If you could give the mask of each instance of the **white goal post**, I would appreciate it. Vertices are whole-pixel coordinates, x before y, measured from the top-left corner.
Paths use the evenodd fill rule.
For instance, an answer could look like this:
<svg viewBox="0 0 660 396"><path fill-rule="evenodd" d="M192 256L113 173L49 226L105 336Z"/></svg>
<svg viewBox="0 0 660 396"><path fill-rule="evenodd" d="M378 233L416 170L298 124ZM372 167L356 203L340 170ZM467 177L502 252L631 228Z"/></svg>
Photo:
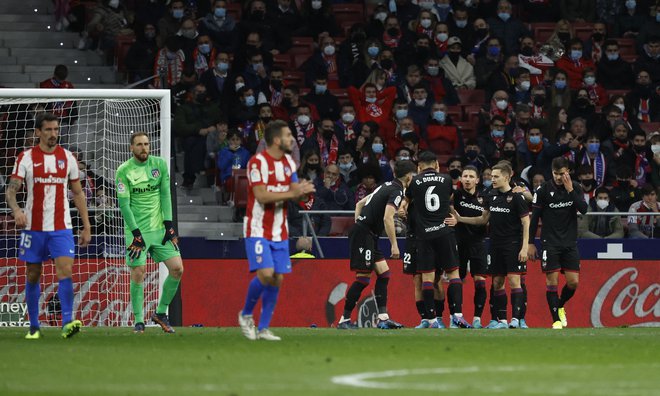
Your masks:
<svg viewBox="0 0 660 396"><path fill-rule="evenodd" d="M15 159L20 152L34 145L34 117L38 112L49 111L60 117L60 144L74 153L80 162L80 167L86 166L86 177L80 177L87 196L90 220L92 224L92 243L88 249L77 248L74 270L74 316L83 320L85 326L127 326L132 324L129 287L129 270L124 261L125 245L123 234L123 222L116 201L114 180L117 167L131 156L129 146L131 133L142 131L149 135L151 143L151 154L165 158L169 170L171 153L171 107L169 90L121 89L0 89L0 187L7 184ZM2 194L0 205L0 326L25 326L27 319L24 313L25 264L18 261L18 241L21 231L16 229ZM57 289L57 280L52 262L45 262L43 266L40 320L43 325L59 325ZM166 269L149 259L145 287L145 318L155 311ZM25 193L20 193L19 205L24 208ZM77 225L74 206L71 204L75 230Z"/></svg>

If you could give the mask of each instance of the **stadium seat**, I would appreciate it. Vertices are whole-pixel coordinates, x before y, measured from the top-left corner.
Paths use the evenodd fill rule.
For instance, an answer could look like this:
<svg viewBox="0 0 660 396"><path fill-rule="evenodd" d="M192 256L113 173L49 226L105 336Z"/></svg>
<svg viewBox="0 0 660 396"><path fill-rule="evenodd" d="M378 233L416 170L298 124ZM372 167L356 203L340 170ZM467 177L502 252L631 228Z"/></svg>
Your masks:
<svg viewBox="0 0 660 396"><path fill-rule="evenodd" d="M593 25L589 24L579 24L575 23L573 24L574 28L575 36L583 41L589 40L591 37L593 30Z"/></svg>
<svg viewBox="0 0 660 396"><path fill-rule="evenodd" d="M450 155L454 152L452 143L443 139L436 139L429 142L429 149L434 153L438 155Z"/></svg>
<svg viewBox="0 0 660 396"><path fill-rule="evenodd" d="M313 39L310 37L292 37L292 47L286 52L292 55L299 54L306 54L308 57L312 54L314 47Z"/></svg>
<svg viewBox="0 0 660 396"><path fill-rule="evenodd" d="M126 71L125 59L131 47L135 41L135 35L120 35L116 37L116 42L114 54L114 63L117 71L122 72L122 73Z"/></svg>
<svg viewBox="0 0 660 396"><path fill-rule="evenodd" d="M625 95L630 91L625 89L623 90L607 90L608 98L610 98L616 95L621 95L625 97Z"/></svg>
<svg viewBox="0 0 660 396"><path fill-rule="evenodd" d="M353 217L348 217L333 216L331 219L331 229L328 236L347 236L355 221Z"/></svg>
<svg viewBox="0 0 660 396"><path fill-rule="evenodd" d="M466 140L472 138L476 138L477 134L476 127L475 123L468 121L466 122L455 122L456 126L459 127L460 130L464 140Z"/></svg>
<svg viewBox="0 0 660 396"><path fill-rule="evenodd" d="M305 62L306 62L310 55L305 53L301 53L297 54L293 54L292 56L293 60L293 68L296 70L301 70L301 68Z"/></svg>
<svg viewBox="0 0 660 396"><path fill-rule="evenodd" d="M545 43L550 37L554 31L555 27L555 23L532 23L530 29L532 32L535 40L539 43Z"/></svg>
<svg viewBox="0 0 660 396"><path fill-rule="evenodd" d="M282 68L283 70L287 70L291 68L292 64L292 58L290 54L278 54L273 56L273 61L275 66Z"/></svg>
<svg viewBox="0 0 660 396"><path fill-rule="evenodd" d="M462 106L448 106L447 109L447 115L450 116L452 121L455 122L460 121L458 122L463 121L463 111L461 107Z"/></svg>
<svg viewBox="0 0 660 396"><path fill-rule="evenodd" d="M459 90L457 91L460 102L460 104L465 105L471 104L474 105L483 105L485 102L485 91L481 89L475 89L469 90Z"/></svg>
<svg viewBox="0 0 660 396"><path fill-rule="evenodd" d="M234 181L233 185L234 189L232 196L232 200L236 208L245 208L247 205L248 187L248 183L247 174L245 169L235 169L232 173L232 177Z"/></svg>
<svg viewBox="0 0 660 396"><path fill-rule="evenodd" d="M467 106L463 106L463 110L465 115L465 120L473 125L477 125L479 121L479 115L481 111L482 107L473 105L469 105Z"/></svg>
<svg viewBox="0 0 660 396"><path fill-rule="evenodd" d="M343 88L332 88L331 86L330 91L333 95L337 97L340 102L343 101L347 101L349 100L347 90Z"/></svg>
<svg viewBox="0 0 660 396"><path fill-rule="evenodd" d="M660 131L660 122L656 122L646 123L640 122L639 124L642 129L648 134L649 134L656 131Z"/></svg>
<svg viewBox="0 0 660 396"><path fill-rule="evenodd" d="M617 39L618 45L619 43L619 50L620 54L622 57L627 56L636 56L635 44L635 40L634 39L624 38L619 38L621 39Z"/></svg>
<svg viewBox="0 0 660 396"><path fill-rule="evenodd" d="M621 57L621 59L627 62L632 64L633 62L634 64L637 59L637 55L635 54L622 54Z"/></svg>
<svg viewBox="0 0 660 396"><path fill-rule="evenodd" d="M343 3L339 4L333 4L331 7L336 20L338 24L350 23L365 22L364 11L364 5L361 3Z"/></svg>
<svg viewBox="0 0 660 396"><path fill-rule="evenodd" d="M300 72L290 71L285 71L284 75L283 76L284 81L286 81L286 85L295 84L301 87L304 85L304 73Z"/></svg>
<svg viewBox="0 0 660 396"><path fill-rule="evenodd" d="M235 2L237 3L226 3L227 13L233 17L236 22L240 21L240 20L242 12L241 6L243 5L239 2Z"/></svg>

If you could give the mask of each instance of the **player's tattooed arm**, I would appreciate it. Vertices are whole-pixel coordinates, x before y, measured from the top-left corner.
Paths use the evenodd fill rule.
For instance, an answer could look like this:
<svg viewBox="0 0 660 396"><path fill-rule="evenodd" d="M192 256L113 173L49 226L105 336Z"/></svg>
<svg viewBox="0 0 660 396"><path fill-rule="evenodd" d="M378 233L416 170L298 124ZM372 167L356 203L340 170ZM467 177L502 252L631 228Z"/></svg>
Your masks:
<svg viewBox="0 0 660 396"><path fill-rule="evenodd" d="M8 187L7 185L6 195L5 199L9 207L12 211L16 212L21 210L18 205L16 197L17 193L21 190L22 186L22 180L17 178L11 178Z"/></svg>

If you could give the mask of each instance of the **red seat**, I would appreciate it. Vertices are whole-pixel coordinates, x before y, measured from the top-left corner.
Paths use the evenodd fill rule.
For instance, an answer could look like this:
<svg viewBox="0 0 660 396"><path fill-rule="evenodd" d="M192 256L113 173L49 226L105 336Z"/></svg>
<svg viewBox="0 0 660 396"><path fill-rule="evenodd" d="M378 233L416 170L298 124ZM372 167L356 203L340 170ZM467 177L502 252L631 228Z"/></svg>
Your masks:
<svg viewBox="0 0 660 396"><path fill-rule="evenodd" d="M485 91L481 89L471 89L473 90L467 89L469 90L459 90L457 91L460 102L463 105L472 104L481 105L485 103Z"/></svg>
<svg viewBox="0 0 660 396"><path fill-rule="evenodd" d="M337 97L340 102L349 100L347 90L343 88L330 88L330 92L335 96Z"/></svg>
<svg viewBox="0 0 660 396"><path fill-rule="evenodd" d="M284 70L290 69L292 65L292 61L291 56L290 54L278 54L273 56L273 59L275 66L282 68Z"/></svg>
<svg viewBox="0 0 660 396"><path fill-rule="evenodd" d="M236 169L232 171L233 184L234 190L232 194L232 200L236 208L244 208L247 206L248 194L248 183L247 174L245 169Z"/></svg>
<svg viewBox="0 0 660 396"><path fill-rule="evenodd" d="M353 217L346 217L333 216L331 219L331 229L328 236L347 236L350 230L355 222Z"/></svg>
<svg viewBox="0 0 660 396"><path fill-rule="evenodd" d="M331 7L336 20L339 24L348 23L365 22L364 11L364 5L361 3L344 3L340 4L333 4Z"/></svg>
<svg viewBox="0 0 660 396"><path fill-rule="evenodd" d="M619 38L621 39L617 39L617 41L619 45L619 50L620 54L622 57L627 56L636 56L635 41L634 39L624 38Z"/></svg>
<svg viewBox="0 0 660 396"><path fill-rule="evenodd" d="M467 122L455 122L456 126L458 126L461 132L462 136L464 140L472 138L476 138L477 132L477 125L474 123L469 121Z"/></svg>
<svg viewBox="0 0 660 396"><path fill-rule="evenodd" d="M290 71L285 71L283 77L284 81L288 84L287 85L291 84L295 84L301 87L304 85L304 73L300 72Z"/></svg>
<svg viewBox="0 0 660 396"><path fill-rule="evenodd" d="M633 63L637 60L637 55L635 54L621 54L621 59L627 62L632 64Z"/></svg>
<svg viewBox="0 0 660 396"><path fill-rule="evenodd" d="M448 106L447 109L447 115L449 115L454 122L463 120L463 112L461 106Z"/></svg>
<svg viewBox="0 0 660 396"><path fill-rule="evenodd" d="M294 54L292 55L293 59L293 68L296 70L300 70L304 63L309 59L310 55L305 53L297 53L299 54Z"/></svg>
<svg viewBox="0 0 660 396"><path fill-rule="evenodd" d="M593 34L593 26L591 25L585 25L583 26L579 26L574 28L575 36L583 41L589 40L590 39L592 34Z"/></svg>
<svg viewBox="0 0 660 396"><path fill-rule="evenodd" d="M654 122L646 123L640 122L639 124L642 129L648 134L652 133L653 132L660 131L660 122Z"/></svg>
<svg viewBox="0 0 660 396"><path fill-rule="evenodd" d="M239 2L235 3L228 3L226 4L227 14L231 15L237 23L240 20L242 12L241 6L243 5Z"/></svg>
<svg viewBox="0 0 660 396"><path fill-rule="evenodd" d="M292 46L287 52L292 55L299 54L307 54L307 56L311 55L313 51L314 47L313 40L311 37L292 37Z"/></svg>
<svg viewBox="0 0 660 396"><path fill-rule="evenodd" d="M120 72L126 72L125 59L129 51L135 40L135 35L120 35L116 37L116 42L114 56L115 57L114 61L116 69Z"/></svg>
<svg viewBox="0 0 660 396"><path fill-rule="evenodd" d="M436 139L429 142L429 149L434 153L438 155L450 155L454 153L453 144L447 140L441 139Z"/></svg>
<svg viewBox="0 0 660 396"><path fill-rule="evenodd" d="M482 107L481 106L471 105L466 105L468 106L463 106L463 110L465 114L465 121L469 122L473 125L477 125L479 120L479 115L481 111Z"/></svg>
<svg viewBox="0 0 660 396"><path fill-rule="evenodd" d="M610 98L616 95L621 95L625 97L625 95L630 91L628 90L607 90L608 98Z"/></svg>

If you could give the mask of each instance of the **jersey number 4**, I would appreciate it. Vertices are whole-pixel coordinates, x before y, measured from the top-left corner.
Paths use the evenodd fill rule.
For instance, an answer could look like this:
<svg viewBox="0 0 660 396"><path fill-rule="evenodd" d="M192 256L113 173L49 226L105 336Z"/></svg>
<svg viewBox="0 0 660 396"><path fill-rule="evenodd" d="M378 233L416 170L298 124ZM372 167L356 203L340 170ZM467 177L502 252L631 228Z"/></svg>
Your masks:
<svg viewBox="0 0 660 396"><path fill-rule="evenodd" d="M436 186L429 186L425 194L425 206L428 212L433 212L437 211L440 207L440 198L438 194L433 193L433 189L434 190Z"/></svg>

